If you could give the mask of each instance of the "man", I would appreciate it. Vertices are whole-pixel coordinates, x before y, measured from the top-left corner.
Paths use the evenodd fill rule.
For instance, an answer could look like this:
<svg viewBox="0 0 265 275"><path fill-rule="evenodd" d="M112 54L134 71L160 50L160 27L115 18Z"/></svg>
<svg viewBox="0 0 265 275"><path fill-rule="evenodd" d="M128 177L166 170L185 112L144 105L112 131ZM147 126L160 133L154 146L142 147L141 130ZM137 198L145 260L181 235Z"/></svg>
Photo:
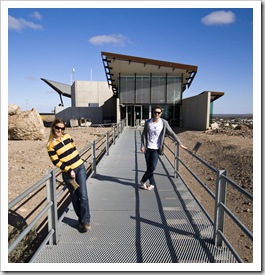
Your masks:
<svg viewBox="0 0 265 275"><path fill-rule="evenodd" d="M147 170L145 172L140 182L141 187L146 190L152 190L155 186L155 180L153 174L156 168L158 160L159 155L163 154L164 143L165 139L165 135L171 136L183 149L187 149L182 143L172 129L168 123L165 119L161 118L162 110L161 106L156 106L153 110L153 117L145 122L144 128L141 137L141 152L145 153L145 157ZM147 180L149 180L150 184L149 186L145 185Z"/></svg>

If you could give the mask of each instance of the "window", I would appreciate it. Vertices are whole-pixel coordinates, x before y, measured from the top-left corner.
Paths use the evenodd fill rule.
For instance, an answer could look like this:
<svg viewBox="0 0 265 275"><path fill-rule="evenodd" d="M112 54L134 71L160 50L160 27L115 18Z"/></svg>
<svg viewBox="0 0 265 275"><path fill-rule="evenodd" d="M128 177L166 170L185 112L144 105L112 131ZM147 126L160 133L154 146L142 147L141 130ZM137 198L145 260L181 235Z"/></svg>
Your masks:
<svg viewBox="0 0 265 275"><path fill-rule="evenodd" d="M177 104L181 102L181 87L182 81L181 77L168 77L167 82L167 103L170 104Z"/></svg>
<svg viewBox="0 0 265 275"><path fill-rule="evenodd" d="M120 96L120 103L122 104L127 103L134 104L135 100L134 99L135 92L134 94L134 80L135 80L134 76L127 76L125 77L121 77L120 82L120 90L119 88Z"/></svg>
<svg viewBox="0 0 265 275"><path fill-rule="evenodd" d="M122 76L119 83L120 85L119 89L120 99L120 104L166 104L180 104L182 97L182 77L172 76L151 76L145 75L143 76Z"/></svg>
<svg viewBox="0 0 265 275"><path fill-rule="evenodd" d="M164 104L166 99L166 77L164 77L154 76L153 78L152 76L151 93L151 103L154 104Z"/></svg>
<svg viewBox="0 0 265 275"><path fill-rule="evenodd" d="M146 103L147 105L150 101L150 77L148 76L137 76L136 79L136 103L142 104Z"/></svg>

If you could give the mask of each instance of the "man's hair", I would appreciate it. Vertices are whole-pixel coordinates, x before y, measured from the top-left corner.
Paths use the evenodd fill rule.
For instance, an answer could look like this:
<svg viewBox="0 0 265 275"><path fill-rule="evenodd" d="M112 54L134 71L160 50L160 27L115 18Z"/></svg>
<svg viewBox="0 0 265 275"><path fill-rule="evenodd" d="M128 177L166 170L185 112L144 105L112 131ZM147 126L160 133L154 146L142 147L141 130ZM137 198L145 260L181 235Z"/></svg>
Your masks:
<svg viewBox="0 0 265 275"><path fill-rule="evenodd" d="M163 110L161 106L160 105L156 105L153 109L153 111L156 109L160 109L162 113Z"/></svg>

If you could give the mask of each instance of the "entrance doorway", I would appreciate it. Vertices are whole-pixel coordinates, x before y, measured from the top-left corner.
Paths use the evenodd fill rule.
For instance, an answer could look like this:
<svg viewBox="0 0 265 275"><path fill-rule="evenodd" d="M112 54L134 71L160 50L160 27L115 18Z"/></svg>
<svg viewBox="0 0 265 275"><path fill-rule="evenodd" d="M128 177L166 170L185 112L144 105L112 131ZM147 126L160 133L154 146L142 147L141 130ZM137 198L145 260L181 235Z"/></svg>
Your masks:
<svg viewBox="0 0 265 275"><path fill-rule="evenodd" d="M127 112L128 122L128 126L130 126L134 127L140 125L142 118L142 106L140 105L135 105L133 106L127 106Z"/></svg>
<svg viewBox="0 0 265 275"><path fill-rule="evenodd" d="M142 106L140 105L136 105L134 106L135 120L135 125L133 126L139 126L141 122L142 118Z"/></svg>

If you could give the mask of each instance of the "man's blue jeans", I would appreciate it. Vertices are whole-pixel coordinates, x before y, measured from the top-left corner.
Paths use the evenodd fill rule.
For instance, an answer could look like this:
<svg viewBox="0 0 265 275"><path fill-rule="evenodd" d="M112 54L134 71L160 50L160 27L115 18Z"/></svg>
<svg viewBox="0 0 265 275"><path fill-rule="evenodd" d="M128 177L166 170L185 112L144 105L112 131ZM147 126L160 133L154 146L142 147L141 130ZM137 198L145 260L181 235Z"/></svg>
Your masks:
<svg viewBox="0 0 265 275"><path fill-rule="evenodd" d="M76 179L75 177L76 182L81 186L75 190L74 189L70 183L72 179L70 176L69 172L63 172L62 175L64 181L66 185L69 190L71 196L72 202L75 212L78 217L79 223L84 224L89 224L90 222L90 217L89 202L87 189L86 182L86 170L84 164L83 164L74 169L74 170L76 174Z"/></svg>
<svg viewBox="0 0 265 275"><path fill-rule="evenodd" d="M148 179L151 185L155 185L155 181L153 173L155 171L157 164L159 156L159 150L151 149L146 149L145 155L146 165L147 169L142 178L141 182L144 183L145 183Z"/></svg>

